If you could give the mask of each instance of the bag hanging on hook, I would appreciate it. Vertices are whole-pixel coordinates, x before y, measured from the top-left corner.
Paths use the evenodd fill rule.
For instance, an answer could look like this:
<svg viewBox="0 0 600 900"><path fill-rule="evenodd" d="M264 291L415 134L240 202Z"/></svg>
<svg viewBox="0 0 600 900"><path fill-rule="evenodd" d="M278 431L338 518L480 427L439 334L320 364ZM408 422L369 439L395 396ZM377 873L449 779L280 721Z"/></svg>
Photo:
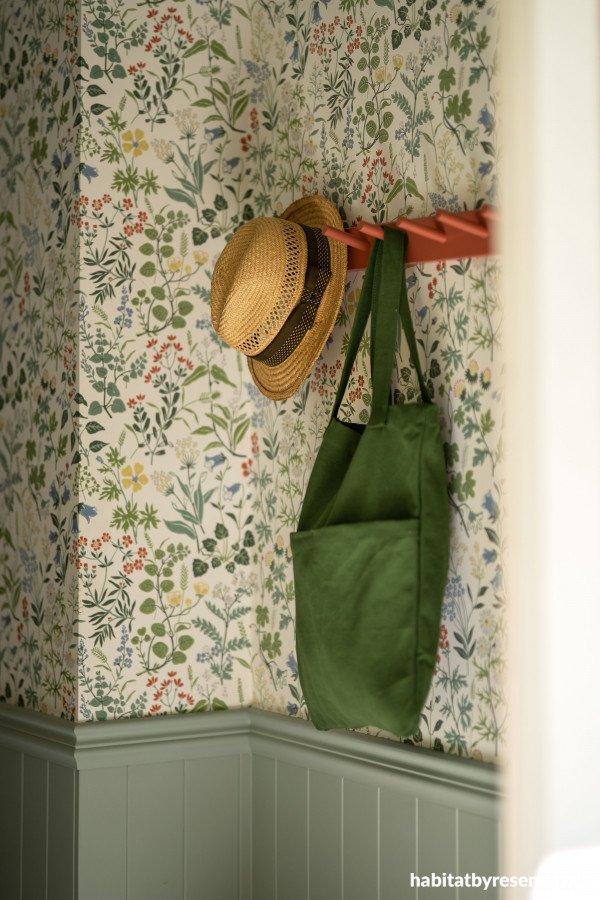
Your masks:
<svg viewBox="0 0 600 900"><path fill-rule="evenodd" d="M448 563L449 525L445 462L438 409L431 401L421 370L408 302L405 277L406 235L386 226L384 240L375 242L371 253L332 414L308 484L297 531L291 537L296 597L296 628L299 677L311 719L318 729L376 726L400 737L415 733L433 676ZM370 313L371 319L372 411L366 425L338 421L337 415ZM390 403L398 314L416 370L423 402L399 405Z"/></svg>

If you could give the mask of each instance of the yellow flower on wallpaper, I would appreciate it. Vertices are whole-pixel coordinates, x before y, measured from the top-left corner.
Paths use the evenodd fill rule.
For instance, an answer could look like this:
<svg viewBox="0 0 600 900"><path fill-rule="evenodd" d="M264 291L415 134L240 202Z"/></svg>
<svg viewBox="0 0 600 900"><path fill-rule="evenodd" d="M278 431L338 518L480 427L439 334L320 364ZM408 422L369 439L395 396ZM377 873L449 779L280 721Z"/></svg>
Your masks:
<svg viewBox="0 0 600 900"><path fill-rule="evenodd" d="M347 295L347 308L348 314L351 318L355 312L357 307L360 294L360 290L351 289Z"/></svg>
<svg viewBox="0 0 600 900"><path fill-rule="evenodd" d="M167 266L170 270L174 272L178 271L181 267L182 261L181 257L178 256L174 256L167 259Z"/></svg>
<svg viewBox="0 0 600 900"><path fill-rule="evenodd" d="M174 607L180 604L183 598L183 594L181 590L173 590L167 594L167 600L170 605Z"/></svg>
<svg viewBox="0 0 600 900"><path fill-rule="evenodd" d="M125 153L133 152L134 157L138 157L145 151L149 149L149 145L144 139L144 132L139 129L135 129L134 135L130 129L122 134L122 146Z"/></svg>
<svg viewBox="0 0 600 900"><path fill-rule="evenodd" d="M148 484L148 478L143 472L143 465L136 462L134 468L130 465L125 466L121 471L122 480L122 484L125 489L132 487L134 492L137 492L141 490L143 485Z"/></svg>

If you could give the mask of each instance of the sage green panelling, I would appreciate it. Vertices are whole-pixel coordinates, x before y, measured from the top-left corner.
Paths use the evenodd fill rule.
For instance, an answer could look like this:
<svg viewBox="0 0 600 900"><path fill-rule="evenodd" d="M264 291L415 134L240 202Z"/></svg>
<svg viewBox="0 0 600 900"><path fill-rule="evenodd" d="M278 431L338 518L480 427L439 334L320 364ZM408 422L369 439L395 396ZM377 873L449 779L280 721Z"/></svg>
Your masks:
<svg viewBox="0 0 600 900"><path fill-rule="evenodd" d="M73 768L49 763L47 848L48 884L48 896L69 900L73 900L75 889L76 834L75 830L76 814L76 772Z"/></svg>
<svg viewBox="0 0 600 900"><path fill-rule="evenodd" d="M277 767L276 799L277 805L277 843L278 851L276 860L278 896L287 900L306 900L308 889L308 870L309 866L308 847L308 786L309 770L304 764L296 765L284 762L278 762ZM283 892L281 886L285 886Z"/></svg>
<svg viewBox="0 0 600 900"><path fill-rule="evenodd" d="M180 900L183 895L184 847L184 821L183 764L181 761L130 767L128 773L127 881L127 900Z"/></svg>
<svg viewBox="0 0 600 900"><path fill-rule="evenodd" d="M342 799L343 831L343 900L363 900L367 897L379 898L379 856L378 785L368 778L367 783L344 779Z"/></svg>
<svg viewBox="0 0 600 900"><path fill-rule="evenodd" d="M276 872L275 863L279 850L277 843L276 823L277 813L276 776L277 763L275 759L254 755L252 761L252 789L253 807L252 826L253 830L252 853L253 898L261 898L261 900L276 900L277 894Z"/></svg>
<svg viewBox="0 0 600 900"><path fill-rule="evenodd" d="M341 814L342 780L339 776L311 769L309 780L309 887L311 900L342 900L342 818Z"/></svg>
<svg viewBox="0 0 600 900"><path fill-rule="evenodd" d="M417 807L417 860L418 868L414 874L421 876L435 874L441 876L444 872L458 874L457 863L457 854L456 809L441 802L435 802L428 800L420 800ZM456 898L456 888L418 886L418 900L446 900L446 898Z"/></svg>
<svg viewBox="0 0 600 900"><path fill-rule="evenodd" d="M194 760L185 762L184 803L185 811L184 834L185 845L184 868L185 900L210 900L215 897L221 900L236 900L240 895L240 875L237 866L231 862L240 859L240 810L241 781L240 758L232 756L223 758Z"/></svg>
<svg viewBox="0 0 600 900"><path fill-rule="evenodd" d="M7 900L227 900L415 900L418 892L410 889L410 873L498 873L497 835L498 789L496 772L489 766L346 732L319 733L308 722L255 710L225 711L213 716L180 716L78 725L0 704L0 859ZM488 899L492 892L420 888L417 900L450 896L455 900ZM20 856L23 860L23 892L20 888Z"/></svg>
<svg viewBox="0 0 600 900"><path fill-rule="evenodd" d="M19 751L0 747L0 869L3 889L8 897L21 898L21 832L22 810L22 763L23 755Z"/></svg>
<svg viewBox="0 0 600 900"><path fill-rule="evenodd" d="M416 800L409 795L401 793L394 789L381 789L380 796L380 851L381 855L380 874L380 885L381 897L393 897L395 893L405 900L413 900L417 897L416 888L410 888L409 872L416 872Z"/></svg>
<svg viewBox="0 0 600 900"><path fill-rule="evenodd" d="M48 762L42 759L25 755L23 761L23 804L22 827L22 900L46 900L47 865L48 791Z"/></svg>
<svg viewBox="0 0 600 900"><path fill-rule="evenodd" d="M499 823L495 820L488 817L458 810L458 873L469 874L489 875L497 874L497 854L492 853L491 849L499 846ZM481 890L477 887L465 887L460 890L461 900L473 900L481 896ZM485 894L492 900L498 900L499 893L498 888L489 887Z"/></svg>
<svg viewBox="0 0 600 900"><path fill-rule="evenodd" d="M126 866L127 854L123 851L127 846L127 767L118 765L113 767L78 772L78 788L79 792L78 817L79 844L78 851L78 897L87 900L127 900L127 873Z"/></svg>

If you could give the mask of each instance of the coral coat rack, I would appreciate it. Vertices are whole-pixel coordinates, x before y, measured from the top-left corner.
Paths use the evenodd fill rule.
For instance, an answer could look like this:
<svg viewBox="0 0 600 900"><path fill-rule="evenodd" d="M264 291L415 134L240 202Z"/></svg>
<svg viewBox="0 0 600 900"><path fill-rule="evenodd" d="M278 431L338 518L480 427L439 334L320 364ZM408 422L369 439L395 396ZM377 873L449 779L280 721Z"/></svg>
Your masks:
<svg viewBox="0 0 600 900"><path fill-rule="evenodd" d="M387 224L405 232L409 236L406 260L407 265L453 259L491 255L494 251L491 230L498 217L496 210L488 206L483 206L477 210L454 213L439 209L434 216L415 219L400 217ZM374 239L383 239L383 226L360 221L358 225L342 231L326 225L322 233L329 238L338 240L348 245L348 269L362 269L366 267Z"/></svg>

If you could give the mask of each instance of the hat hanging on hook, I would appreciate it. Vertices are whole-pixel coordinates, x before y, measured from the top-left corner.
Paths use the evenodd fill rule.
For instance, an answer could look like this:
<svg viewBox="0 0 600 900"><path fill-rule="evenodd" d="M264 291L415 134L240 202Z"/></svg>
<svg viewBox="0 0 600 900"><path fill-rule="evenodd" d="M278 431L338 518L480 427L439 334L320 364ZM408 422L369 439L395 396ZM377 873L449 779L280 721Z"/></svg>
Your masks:
<svg viewBox="0 0 600 900"><path fill-rule="evenodd" d="M279 218L260 217L245 224L233 234L216 263L211 286L211 315L215 331L225 343L247 356L250 373L259 390L270 399L281 400L292 396L303 383L319 356L335 323L344 292L347 266L347 246L324 236L323 231L327 226L337 229L343 228L341 217L332 203L319 195L310 195L293 202Z"/></svg>

